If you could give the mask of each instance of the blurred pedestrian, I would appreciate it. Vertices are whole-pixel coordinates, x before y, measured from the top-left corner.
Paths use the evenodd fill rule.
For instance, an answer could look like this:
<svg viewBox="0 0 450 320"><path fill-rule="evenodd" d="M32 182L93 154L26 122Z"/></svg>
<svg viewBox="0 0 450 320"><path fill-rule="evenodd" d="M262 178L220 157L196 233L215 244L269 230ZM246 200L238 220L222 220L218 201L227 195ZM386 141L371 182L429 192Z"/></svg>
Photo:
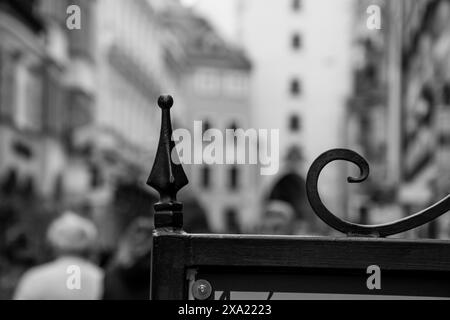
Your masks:
<svg viewBox="0 0 450 320"><path fill-rule="evenodd" d="M290 204L286 202L278 200L273 200L268 203L264 212L261 223L259 232L263 234L285 235L289 235L293 234L293 225L295 214L294 210Z"/></svg>
<svg viewBox="0 0 450 320"><path fill-rule="evenodd" d="M129 225L120 241L116 255L110 265L106 268L104 286L104 294L103 299L108 300L148 300L150 297L150 269L152 240L153 224L151 219L143 217L138 217Z"/></svg>
<svg viewBox="0 0 450 320"><path fill-rule="evenodd" d="M88 260L92 254L97 236L97 230L93 222L74 213L67 212L52 222L47 231L47 238L57 258L52 262L32 268L23 275L16 289L14 299L21 300L93 300L101 298L103 291L103 271Z"/></svg>

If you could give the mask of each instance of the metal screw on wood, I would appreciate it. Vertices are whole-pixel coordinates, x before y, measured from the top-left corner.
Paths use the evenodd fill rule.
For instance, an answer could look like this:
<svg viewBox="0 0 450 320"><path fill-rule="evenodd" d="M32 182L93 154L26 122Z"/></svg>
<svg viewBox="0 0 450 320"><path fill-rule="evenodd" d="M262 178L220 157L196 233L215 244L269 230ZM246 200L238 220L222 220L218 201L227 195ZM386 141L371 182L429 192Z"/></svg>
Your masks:
<svg viewBox="0 0 450 320"><path fill-rule="evenodd" d="M195 299L200 300L204 300L208 299L211 295L212 291L212 287L210 283L206 280L198 280L193 283L192 289L192 293Z"/></svg>

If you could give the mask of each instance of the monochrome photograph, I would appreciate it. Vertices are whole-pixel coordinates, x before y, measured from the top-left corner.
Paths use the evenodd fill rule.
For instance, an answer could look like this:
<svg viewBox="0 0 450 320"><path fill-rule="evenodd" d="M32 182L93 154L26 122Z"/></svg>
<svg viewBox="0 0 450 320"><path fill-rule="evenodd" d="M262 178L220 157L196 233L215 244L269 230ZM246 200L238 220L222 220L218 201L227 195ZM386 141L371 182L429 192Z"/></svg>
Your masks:
<svg viewBox="0 0 450 320"><path fill-rule="evenodd" d="M283 310L273 300L438 300L450 298L450 51L450 0L0 0L0 300L178 300L171 313L184 318L273 317Z"/></svg>

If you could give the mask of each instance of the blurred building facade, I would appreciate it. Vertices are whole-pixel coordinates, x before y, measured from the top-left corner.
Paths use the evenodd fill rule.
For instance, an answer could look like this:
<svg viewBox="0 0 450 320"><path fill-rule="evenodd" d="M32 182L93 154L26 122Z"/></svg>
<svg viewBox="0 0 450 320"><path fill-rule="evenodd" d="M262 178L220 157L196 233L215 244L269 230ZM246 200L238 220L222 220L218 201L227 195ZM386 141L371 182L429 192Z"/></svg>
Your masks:
<svg viewBox="0 0 450 320"><path fill-rule="evenodd" d="M117 237L136 215L142 214L138 204L148 204L148 214L151 214L151 199L158 198L145 184L145 179L153 162L159 135L160 115L156 102L160 94L171 86L164 68L164 49L155 11L150 1L133 0L129 1L115 0L101 0L97 2L94 27L96 37L94 57L97 65L95 77L97 97L90 124L77 132L77 147L85 151L88 162L87 170L89 178L89 201L98 223L101 227L101 241L103 247L114 247Z"/></svg>
<svg viewBox="0 0 450 320"><path fill-rule="evenodd" d="M351 29L353 1L307 1L303 0L261 1L237 1L236 12L238 17L236 40L246 51L254 66L252 77L252 102L254 107L252 115L258 128L272 128L280 130L280 156L282 164L278 175L271 177L264 177L261 182L260 196L272 200L288 200L272 195L276 193L289 193L289 190L298 190L298 195L289 201L295 208L297 217L313 225L318 219L310 212L304 189L297 186L303 185L307 170L314 159L326 150L342 146L345 140L344 119L346 102L351 94L352 77L350 72L352 43ZM344 212L345 206L342 184L344 177L339 163L333 163L325 169L320 186L324 200L333 211ZM294 174L298 183L285 184L285 178ZM281 185L286 185L284 192L274 190ZM294 204L300 198L304 205Z"/></svg>
<svg viewBox="0 0 450 320"><path fill-rule="evenodd" d="M64 208L72 208L94 218L101 227L101 247L113 248L121 231L135 215L152 215L152 206L158 195L144 184L154 158L159 136L160 112L156 105L158 95L170 92L175 98L176 107L172 111L174 127L190 127L193 120L209 120L212 127L249 126L249 110L248 83L250 64L242 54L229 46L202 20L183 8L178 1L125 1L119 0L109 1L6 1L1 2L0 120L0 174L7 201L2 202L6 230L16 230L10 224L32 229L14 232L42 239L47 222ZM209 230L209 223L218 231L226 231L224 216L229 215L230 225L237 229L243 217L253 216L249 212L254 206L248 195L254 181L248 168L213 168L209 179L213 182L224 179L206 192L199 182L205 170L195 167L190 174L195 185L186 194L187 225L195 225L190 230ZM163 12L184 12L185 21L193 22L195 42L179 41L187 31L177 35L177 27L162 20ZM211 69L217 73L221 93L213 99L199 91L202 81ZM69 5L80 6L81 29L69 29L66 24ZM48 216L27 215L27 206ZM41 232L33 232L34 219L41 223ZM204 221L204 203L211 213L208 221ZM36 199L36 203L22 200L28 194ZM214 194L218 205L212 206L208 199ZM206 77L202 84L208 85L211 79ZM223 122L214 123L211 115ZM206 111L209 103L214 110ZM29 243L44 244L28 239Z"/></svg>
<svg viewBox="0 0 450 320"><path fill-rule="evenodd" d="M82 75L73 70L92 69L92 29L88 28L93 1L76 1L86 12L86 26L80 39L70 33L66 26L66 11L68 4L63 1L44 0L46 1L1 1L2 24L1 113L2 122L0 171L10 188L25 188L32 194L47 200L60 200L62 190L70 190L70 178L71 166L77 162L77 156L72 150L73 129L88 122L93 103L92 78L89 74Z"/></svg>
<svg viewBox="0 0 450 320"><path fill-rule="evenodd" d="M92 30L89 28L94 1L71 1L84 9L86 25L81 39L70 33L66 26L67 8L69 4L65 1L46 0L38 1L13 1L5 0L0 2L0 167L1 194L0 213L2 222L1 241L2 260L6 263L17 263L23 267L46 259L43 236L47 225L68 197L70 186L76 186L71 179L71 174L77 166L79 158L72 148L73 136L73 128L89 121L89 116L94 98L91 86L83 85L82 78L89 79L89 75L81 76L72 72L75 64L80 71L85 64L92 65ZM1 281L14 280L16 276L8 272L20 272L21 268L9 269L6 265Z"/></svg>
<svg viewBox="0 0 450 320"><path fill-rule="evenodd" d="M21 1L0 1L0 202L0 275L0 292L8 297L23 269L49 259L45 238L45 230L51 220L63 210L70 208L93 218L100 227L100 250L113 250L121 231L138 215L151 216L153 203L157 202L157 195L144 185L154 158L159 136L160 111L155 104L160 93L168 92L175 96L176 104L173 114L173 123L182 123L184 106L177 75L167 71L175 62L168 59L168 44L155 12L178 2L144 1L92 1L88 0L66 1L59 0ZM209 231L209 227L202 217L203 211L193 196L185 202L186 211L195 213L186 223L199 225L203 231ZM69 5L77 5L80 9L80 29L70 29L67 25Z"/></svg>
<svg viewBox="0 0 450 320"><path fill-rule="evenodd" d="M196 134L208 134L207 129L220 129L225 139L225 129L252 128L250 92L250 84L251 64L243 53L229 44L207 21L188 9L180 7L176 10L172 9L163 16L166 29L170 30L174 41L171 46L170 58L175 62L173 72L178 73L180 80L180 92L188 111L182 125L189 130L194 140ZM205 164L184 165L190 179L190 188L199 198L208 215L209 221L214 231L240 233L242 225L249 225L255 223L256 205L256 197L252 194L256 187L257 165L209 165ZM193 127L196 121L202 124L200 132ZM248 145L256 142L247 141L247 146L251 148L257 145ZM194 147L193 153L204 151ZM224 156L229 150L225 147L223 151ZM203 148L210 143L201 142Z"/></svg>
<svg viewBox="0 0 450 320"><path fill-rule="evenodd" d="M402 212L396 202L395 192L400 180L400 114L401 94L400 71L401 63L400 59L401 45L398 41L401 37L399 26L389 22L395 20L397 9L396 4L390 4L384 1L357 1L355 8L354 37L355 50L354 61L354 96L349 100L346 118L347 126L347 144L350 148L358 151L367 159L370 165L371 173L368 181L361 185L355 186L348 185L349 194L347 210L351 219L361 223L380 223L394 220L402 217ZM366 25L369 18L368 8L374 5L380 8L381 29L371 29ZM377 203L376 208L377 212L369 215L368 207L373 207L372 202Z"/></svg>
<svg viewBox="0 0 450 320"><path fill-rule="evenodd" d="M366 10L372 2L359 1L359 31L357 41L365 58L355 73L355 97L350 101L348 116L348 136L351 144L365 155L374 171L367 187L360 192L371 197L351 197L350 210L357 220L372 223L388 222L416 212L439 200L449 192L448 158L448 67L450 34L449 21L449 4L445 1L424 1L380 1L376 3L382 8L382 30L368 30L366 26L367 15ZM437 222L423 228L409 232L409 236L448 238L449 224L447 217L441 217Z"/></svg>
<svg viewBox="0 0 450 320"><path fill-rule="evenodd" d="M439 200L450 192L450 176L448 163L450 158L449 147L449 103L450 69L448 62L450 58L450 2L437 0L414 3L403 1L403 28L402 73L403 77L402 126L402 150L404 166L402 172L403 181L400 191L399 200L405 207L407 213L418 211L424 207ZM443 217L428 228L418 231L420 236L439 237L450 237L450 221L447 217Z"/></svg>

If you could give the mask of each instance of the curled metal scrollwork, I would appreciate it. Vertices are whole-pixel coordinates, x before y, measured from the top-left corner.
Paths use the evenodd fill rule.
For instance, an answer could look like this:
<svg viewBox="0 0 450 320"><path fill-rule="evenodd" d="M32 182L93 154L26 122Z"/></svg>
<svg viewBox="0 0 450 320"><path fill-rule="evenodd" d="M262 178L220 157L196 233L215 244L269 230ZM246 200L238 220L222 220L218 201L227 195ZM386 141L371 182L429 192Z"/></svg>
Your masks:
<svg viewBox="0 0 450 320"><path fill-rule="evenodd" d="M333 228L348 235L352 235L378 237L384 237L404 232L413 229L429 222L437 218L450 210L450 195L446 196L445 198L424 210L396 221L390 223L375 225L364 225L349 222L341 219L328 210L321 200L318 190L318 182L320 174L324 167L331 162L338 160L342 160L351 162L358 166L360 170L360 176L356 178L348 177L347 180L350 183L360 183L367 179L369 175L369 166L366 160L356 152L345 149L334 149L326 152L321 155L314 161L309 170L306 182L307 196L312 208L319 218Z"/></svg>

